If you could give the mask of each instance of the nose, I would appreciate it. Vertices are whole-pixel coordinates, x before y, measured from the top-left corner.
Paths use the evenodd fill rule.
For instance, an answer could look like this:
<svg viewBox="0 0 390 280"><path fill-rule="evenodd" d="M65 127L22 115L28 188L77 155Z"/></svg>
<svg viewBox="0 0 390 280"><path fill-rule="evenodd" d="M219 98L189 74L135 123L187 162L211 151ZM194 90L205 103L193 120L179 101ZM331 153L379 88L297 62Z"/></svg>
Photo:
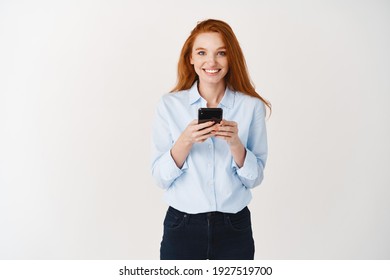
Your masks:
<svg viewBox="0 0 390 280"><path fill-rule="evenodd" d="M207 61L211 66L216 64L216 59L214 55L209 55Z"/></svg>

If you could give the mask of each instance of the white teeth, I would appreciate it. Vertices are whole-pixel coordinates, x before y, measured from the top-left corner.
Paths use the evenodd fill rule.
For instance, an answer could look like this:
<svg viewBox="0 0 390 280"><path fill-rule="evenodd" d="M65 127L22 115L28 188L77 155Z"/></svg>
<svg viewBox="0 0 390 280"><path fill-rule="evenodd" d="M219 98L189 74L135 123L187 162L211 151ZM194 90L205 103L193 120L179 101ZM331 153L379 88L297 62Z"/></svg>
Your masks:
<svg viewBox="0 0 390 280"><path fill-rule="evenodd" d="M204 70L208 73L216 73L220 70L210 70L206 69Z"/></svg>

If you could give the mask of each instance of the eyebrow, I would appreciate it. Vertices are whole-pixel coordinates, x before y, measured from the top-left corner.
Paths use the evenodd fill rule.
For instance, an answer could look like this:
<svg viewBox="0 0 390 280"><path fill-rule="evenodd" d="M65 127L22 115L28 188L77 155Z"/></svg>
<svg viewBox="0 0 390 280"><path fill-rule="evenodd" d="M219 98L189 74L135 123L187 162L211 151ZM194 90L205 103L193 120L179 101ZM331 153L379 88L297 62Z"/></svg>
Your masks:
<svg viewBox="0 0 390 280"><path fill-rule="evenodd" d="M199 47L199 48L194 49L197 51L198 50L206 50L206 48ZM226 49L226 47L224 46L217 48L217 50Z"/></svg>

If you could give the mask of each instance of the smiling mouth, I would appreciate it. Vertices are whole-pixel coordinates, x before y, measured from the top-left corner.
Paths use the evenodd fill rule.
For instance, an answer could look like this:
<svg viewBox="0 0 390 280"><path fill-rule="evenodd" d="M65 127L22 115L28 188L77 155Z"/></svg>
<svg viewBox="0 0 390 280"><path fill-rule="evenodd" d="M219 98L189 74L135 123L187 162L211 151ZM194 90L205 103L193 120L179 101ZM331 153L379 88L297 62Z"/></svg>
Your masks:
<svg viewBox="0 0 390 280"><path fill-rule="evenodd" d="M203 69L206 73L211 74L215 74L219 72L220 71L222 70L220 69Z"/></svg>

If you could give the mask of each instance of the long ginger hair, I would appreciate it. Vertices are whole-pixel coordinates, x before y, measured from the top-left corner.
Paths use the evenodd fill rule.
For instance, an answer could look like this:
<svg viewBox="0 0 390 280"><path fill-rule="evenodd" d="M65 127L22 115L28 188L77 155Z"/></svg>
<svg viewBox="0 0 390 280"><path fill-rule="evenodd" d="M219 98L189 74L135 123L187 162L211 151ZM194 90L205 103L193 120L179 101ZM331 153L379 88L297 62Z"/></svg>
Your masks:
<svg viewBox="0 0 390 280"><path fill-rule="evenodd" d="M210 19L199 22L193 30L185 42L182 48L178 64L178 77L176 86L172 90L171 92L189 89L198 78L193 66L190 62L191 55L194 42L197 36L202 33L215 32L220 34L225 45L229 69L225 77L225 81L227 86L234 91L238 91L244 94L258 98L271 110L271 104L257 93L250 79L245 59L238 41L231 27L226 23L220 20Z"/></svg>

